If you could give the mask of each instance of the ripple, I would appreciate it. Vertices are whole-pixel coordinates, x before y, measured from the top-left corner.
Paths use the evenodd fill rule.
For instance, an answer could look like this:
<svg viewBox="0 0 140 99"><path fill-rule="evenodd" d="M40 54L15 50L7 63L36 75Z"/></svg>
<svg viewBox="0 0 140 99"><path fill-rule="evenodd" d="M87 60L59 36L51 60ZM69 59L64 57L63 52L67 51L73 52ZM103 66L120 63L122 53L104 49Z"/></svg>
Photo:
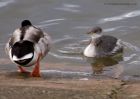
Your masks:
<svg viewBox="0 0 140 99"><path fill-rule="evenodd" d="M121 27L113 27L115 28L111 28L103 29L104 32L109 32L114 31L120 28Z"/></svg>
<svg viewBox="0 0 140 99"><path fill-rule="evenodd" d="M60 23L51 23L47 24L37 25L37 27L42 28L44 28L48 26L58 25Z"/></svg>
<svg viewBox="0 0 140 99"><path fill-rule="evenodd" d="M74 57L61 55L54 53L50 52L49 54L52 56L53 56L60 59L66 59L79 60L83 60L83 58L79 57Z"/></svg>
<svg viewBox="0 0 140 99"><path fill-rule="evenodd" d="M114 21L120 21L121 20L130 18L140 16L140 10L136 10L134 11L120 15L118 16L106 18L99 20L99 23L104 23Z"/></svg>
<svg viewBox="0 0 140 99"><path fill-rule="evenodd" d="M70 55L81 55L83 51L81 50L81 46L80 48L75 48L64 50L59 50L57 51L63 54Z"/></svg>
<svg viewBox="0 0 140 99"><path fill-rule="evenodd" d="M53 51L50 53L49 54L54 57L60 59L65 59L76 60L80 60L84 59L80 57L80 56L82 52L81 48L78 43L72 42L77 40L75 40L76 38L69 35L65 35L61 38L57 39L54 41L53 40L53 45L54 43L57 47L58 46L56 51L55 49L53 53Z"/></svg>
<svg viewBox="0 0 140 99"><path fill-rule="evenodd" d="M81 80L88 80L88 78L92 76L92 74L91 73L83 72L79 72L67 71L53 70L42 70L40 71L44 73L41 73L45 76L49 77L53 78L51 77L56 78L56 77L59 78L57 77L66 78L79 78ZM86 79L85 79L85 78L86 78Z"/></svg>
<svg viewBox="0 0 140 99"><path fill-rule="evenodd" d="M59 43L65 41L65 40L74 39L74 38L68 35L63 35L65 36L59 39L54 40L53 43Z"/></svg>
<svg viewBox="0 0 140 99"><path fill-rule="evenodd" d="M134 11L124 14L124 17L128 18L140 16L140 10L135 10L137 11Z"/></svg>
<svg viewBox="0 0 140 99"><path fill-rule="evenodd" d="M3 0L1 1L0 2L0 7L4 7L11 3L15 2L15 0Z"/></svg>
<svg viewBox="0 0 140 99"><path fill-rule="evenodd" d="M69 4L63 4L64 7L71 8L79 8L80 6L81 5Z"/></svg>
<svg viewBox="0 0 140 99"><path fill-rule="evenodd" d="M140 63L140 61L133 61L127 64L132 64L139 65Z"/></svg>
<svg viewBox="0 0 140 99"><path fill-rule="evenodd" d="M53 22L67 20L64 18L61 18L57 19L52 19L41 22L40 21L41 24Z"/></svg>
<svg viewBox="0 0 140 99"><path fill-rule="evenodd" d="M41 28L42 28L46 27L60 24L59 20L60 21L67 20L64 18L58 18L56 19L52 19L43 21L38 24L40 25L36 25ZM59 23L58 24L58 22L59 22Z"/></svg>
<svg viewBox="0 0 140 99"><path fill-rule="evenodd" d="M78 26L74 27L74 29L89 29L93 27L94 26Z"/></svg>
<svg viewBox="0 0 140 99"><path fill-rule="evenodd" d="M5 46L7 44L5 43L0 43L0 46Z"/></svg>
<svg viewBox="0 0 140 99"><path fill-rule="evenodd" d="M63 54L68 54L66 55L71 54L77 54L79 52L71 51L59 50L57 51Z"/></svg>
<svg viewBox="0 0 140 99"><path fill-rule="evenodd" d="M135 57L136 56L138 55L134 54L131 54L130 56L126 57L124 57L124 61L128 61Z"/></svg>
<svg viewBox="0 0 140 99"><path fill-rule="evenodd" d="M67 46L65 46L57 51L61 53L61 54L70 55L82 55L83 51L83 47L81 46L79 46L81 45L77 43L73 43L71 44L67 44Z"/></svg>
<svg viewBox="0 0 140 99"><path fill-rule="evenodd" d="M140 52L140 48L131 44L127 42L122 41L122 42L124 46L125 47L131 50L132 51L134 51L131 53L134 53L128 56L129 57L124 57L124 61L127 61L125 62L132 60L133 58L134 60L134 61L127 64L135 64L136 63L136 59L137 59L138 59L138 54L137 56L136 52ZM134 58L136 57L136 58L135 60Z"/></svg>
<svg viewBox="0 0 140 99"><path fill-rule="evenodd" d="M123 45L126 45L124 46L130 49L135 51L140 52L140 48L131 44L127 42L122 41Z"/></svg>
<svg viewBox="0 0 140 99"><path fill-rule="evenodd" d="M70 74L83 75L88 76L86 75L91 75L91 73L81 72L76 72L70 71L66 71L54 70L41 70L42 72L53 73L57 73L68 74L72 75Z"/></svg>
<svg viewBox="0 0 140 99"><path fill-rule="evenodd" d="M77 10L76 10L68 8L55 8L55 9L64 11L71 12L76 12L74 13L79 12L81 11Z"/></svg>
<svg viewBox="0 0 140 99"><path fill-rule="evenodd" d="M74 44L75 47L70 47L69 45L67 48L67 46L63 48L74 50L77 49L81 49L81 47L76 47L76 45Z"/></svg>
<svg viewBox="0 0 140 99"><path fill-rule="evenodd" d="M76 12L74 13L79 12L81 11L79 10L75 9L80 7L80 5L68 4L63 4L62 7L55 8L56 10L60 10L70 12Z"/></svg>
<svg viewBox="0 0 140 99"><path fill-rule="evenodd" d="M129 28L134 29L139 29L140 27L136 26L132 26Z"/></svg>
<svg viewBox="0 0 140 99"><path fill-rule="evenodd" d="M119 31L124 31L122 32L127 31L130 29L139 29L139 27L137 26L119 26L111 28L103 29L104 32L109 32L117 30ZM126 34L128 34L127 32ZM120 30L118 30L118 29L119 29Z"/></svg>

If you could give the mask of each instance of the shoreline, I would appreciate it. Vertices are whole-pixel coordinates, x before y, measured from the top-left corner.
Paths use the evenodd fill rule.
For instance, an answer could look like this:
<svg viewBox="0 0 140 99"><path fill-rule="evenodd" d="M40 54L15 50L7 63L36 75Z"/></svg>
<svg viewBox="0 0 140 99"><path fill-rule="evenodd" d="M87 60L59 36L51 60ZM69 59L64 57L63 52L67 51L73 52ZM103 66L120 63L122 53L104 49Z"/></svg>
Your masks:
<svg viewBox="0 0 140 99"><path fill-rule="evenodd" d="M19 74L20 73L14 72L6 72L4 71L0 73L0 99L26 99L52 99L140 99L140 84L139 82L123 81L118 79L106 78L89 78L88 80L86 79L76 79L56 78L34 78Z"/></svg>

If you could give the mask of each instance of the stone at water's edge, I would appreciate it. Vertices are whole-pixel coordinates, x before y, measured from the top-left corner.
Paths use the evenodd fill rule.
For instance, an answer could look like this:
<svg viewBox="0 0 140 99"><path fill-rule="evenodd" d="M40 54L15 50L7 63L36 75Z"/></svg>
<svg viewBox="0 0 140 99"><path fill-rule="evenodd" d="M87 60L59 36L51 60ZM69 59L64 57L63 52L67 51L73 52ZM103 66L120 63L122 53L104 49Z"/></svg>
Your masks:
<svg viewBox="0 0 140 99"><path fill-rule="evenodd" d="M118 99L140 99L140 82L136 83L133 83L125 85L123 87L118 93L117 95Z"/></svg>
<svg viewBox="0 0 140 99"><path fill-rule="evenodd" d="M37 78L23 77L15 74L10 76L9 73L7 76L7 73L3 72L4 73L0 73L0 99L140 99L140 94L139 96L140 90L136 90L135 92L135 89L140 89L140 84L136 84L132 85L133 84L127 85L122 85L125 83L120 80L113 79L107 78L97 79L93 78L87 79L63 79L65 78L57 79L49 79ZM134 92L132 93L131 94L131 89Z"/></svg>
<svg viewBox="0 0 140 99"><path fill-rule="evenodd" d="M22 75L15 75L17 74L10 75L6 73L1 73L0 76L0 99L41 99L108 99L109 96L113 87L119 87L122 82L118 80L106 79L100 79L100 80L89 78L91 79L63 79L65 78L57 79L50 79L36 78L22 77Z"/></svg>

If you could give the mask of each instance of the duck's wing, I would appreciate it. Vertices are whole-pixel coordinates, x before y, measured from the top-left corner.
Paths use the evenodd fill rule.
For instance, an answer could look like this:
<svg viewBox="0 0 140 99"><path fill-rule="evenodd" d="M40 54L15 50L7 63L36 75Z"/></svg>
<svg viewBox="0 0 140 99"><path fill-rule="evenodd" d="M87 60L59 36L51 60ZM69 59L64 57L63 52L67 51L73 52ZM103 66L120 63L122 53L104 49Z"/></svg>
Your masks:
<svg viewBox="0 0 140 99"><path fill-rule="evenodd" d="M31 37L35 44L35 50L38 54L42 54L43 58L50 50L51 42L51 38L50 37L47 33L40 31L39 30L38 35L32 35ZM40 32L42 34L40 37Z"/></svg>
<svg viewBox="0 0 140 99"><path fill-rule="evenodd" d="M49 52L50 48L51 39L49 35L41 30L41 29L34 26L29 26L31 27L26 27L26 29L22 28L21 31L22 35L21 36L23 35L22 40L32 41L30 42L34 43L34 50L37 55L39 54L43 54L41 55L44 56Z"/></svg>
<svg viewBox="0 0 140 99"><path fill-rule="evenodd" d="M8 54L10 49L11 49L14 43L14 38L15 37L11 36L6 44L5 48L5 52Z"/></svg>
<svg viewBox="0 0 140 99"><path fill-rule="evenodd" d="M11 49L15 42L16 42L20 41L21 35L22 33L20 29L19 28L15 30L12 35L9 39L7 43L6 44L5 49L6 53L9 53L10 48Z"/></svg>
<svg viewBox="0 0 140 99"><path fill-rule="evenodd" d="M40 39L38 43L39 48L40 47L42 55L44 56L50 51L51 45L51 40L50 36L46 33L43 34L45 35L41 38Z"/></svg>

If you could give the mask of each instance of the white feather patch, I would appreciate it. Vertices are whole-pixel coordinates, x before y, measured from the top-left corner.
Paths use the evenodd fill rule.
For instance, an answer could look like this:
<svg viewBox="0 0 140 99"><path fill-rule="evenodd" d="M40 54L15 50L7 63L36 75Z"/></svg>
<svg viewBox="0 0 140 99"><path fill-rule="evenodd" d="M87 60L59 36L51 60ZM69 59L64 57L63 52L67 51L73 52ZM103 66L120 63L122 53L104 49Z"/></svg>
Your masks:
<svg viewBox="0 0 140 99"><path fill-rule="evenodd" d="M84 51L84 55L88 57L95 57L96 55L96 50L94 45L92 44L91 44L87 46Z"/></svg>
<svg viewBox="0 0 140 99"><path fill-rule="evenodd" d="M113 50L112 53L114 53L119 50L122 46L122 42L119 38L116 43L116 45Z"/></svg>
<svg viewBox="0 0 140 99"><path fill-rule="evenodd" d="M84 51L84 55L87 57L95 57L97 53L96 50L96 48L93 42L92 41L96 41L94 40L102 36L103 35L99 34L93 33L91 36L92 40L91 43L86 47Z"/></svg>
<svg viewBox="0 0 140 99"><path fill-rule="evenodd" d="M24 56L20 58L17 58L17 56L13 55L13 59L12 57L13 61L17 61L27 59L32 58L33 54L34 53L30 53L28 54L27 54Z"/></svg>

